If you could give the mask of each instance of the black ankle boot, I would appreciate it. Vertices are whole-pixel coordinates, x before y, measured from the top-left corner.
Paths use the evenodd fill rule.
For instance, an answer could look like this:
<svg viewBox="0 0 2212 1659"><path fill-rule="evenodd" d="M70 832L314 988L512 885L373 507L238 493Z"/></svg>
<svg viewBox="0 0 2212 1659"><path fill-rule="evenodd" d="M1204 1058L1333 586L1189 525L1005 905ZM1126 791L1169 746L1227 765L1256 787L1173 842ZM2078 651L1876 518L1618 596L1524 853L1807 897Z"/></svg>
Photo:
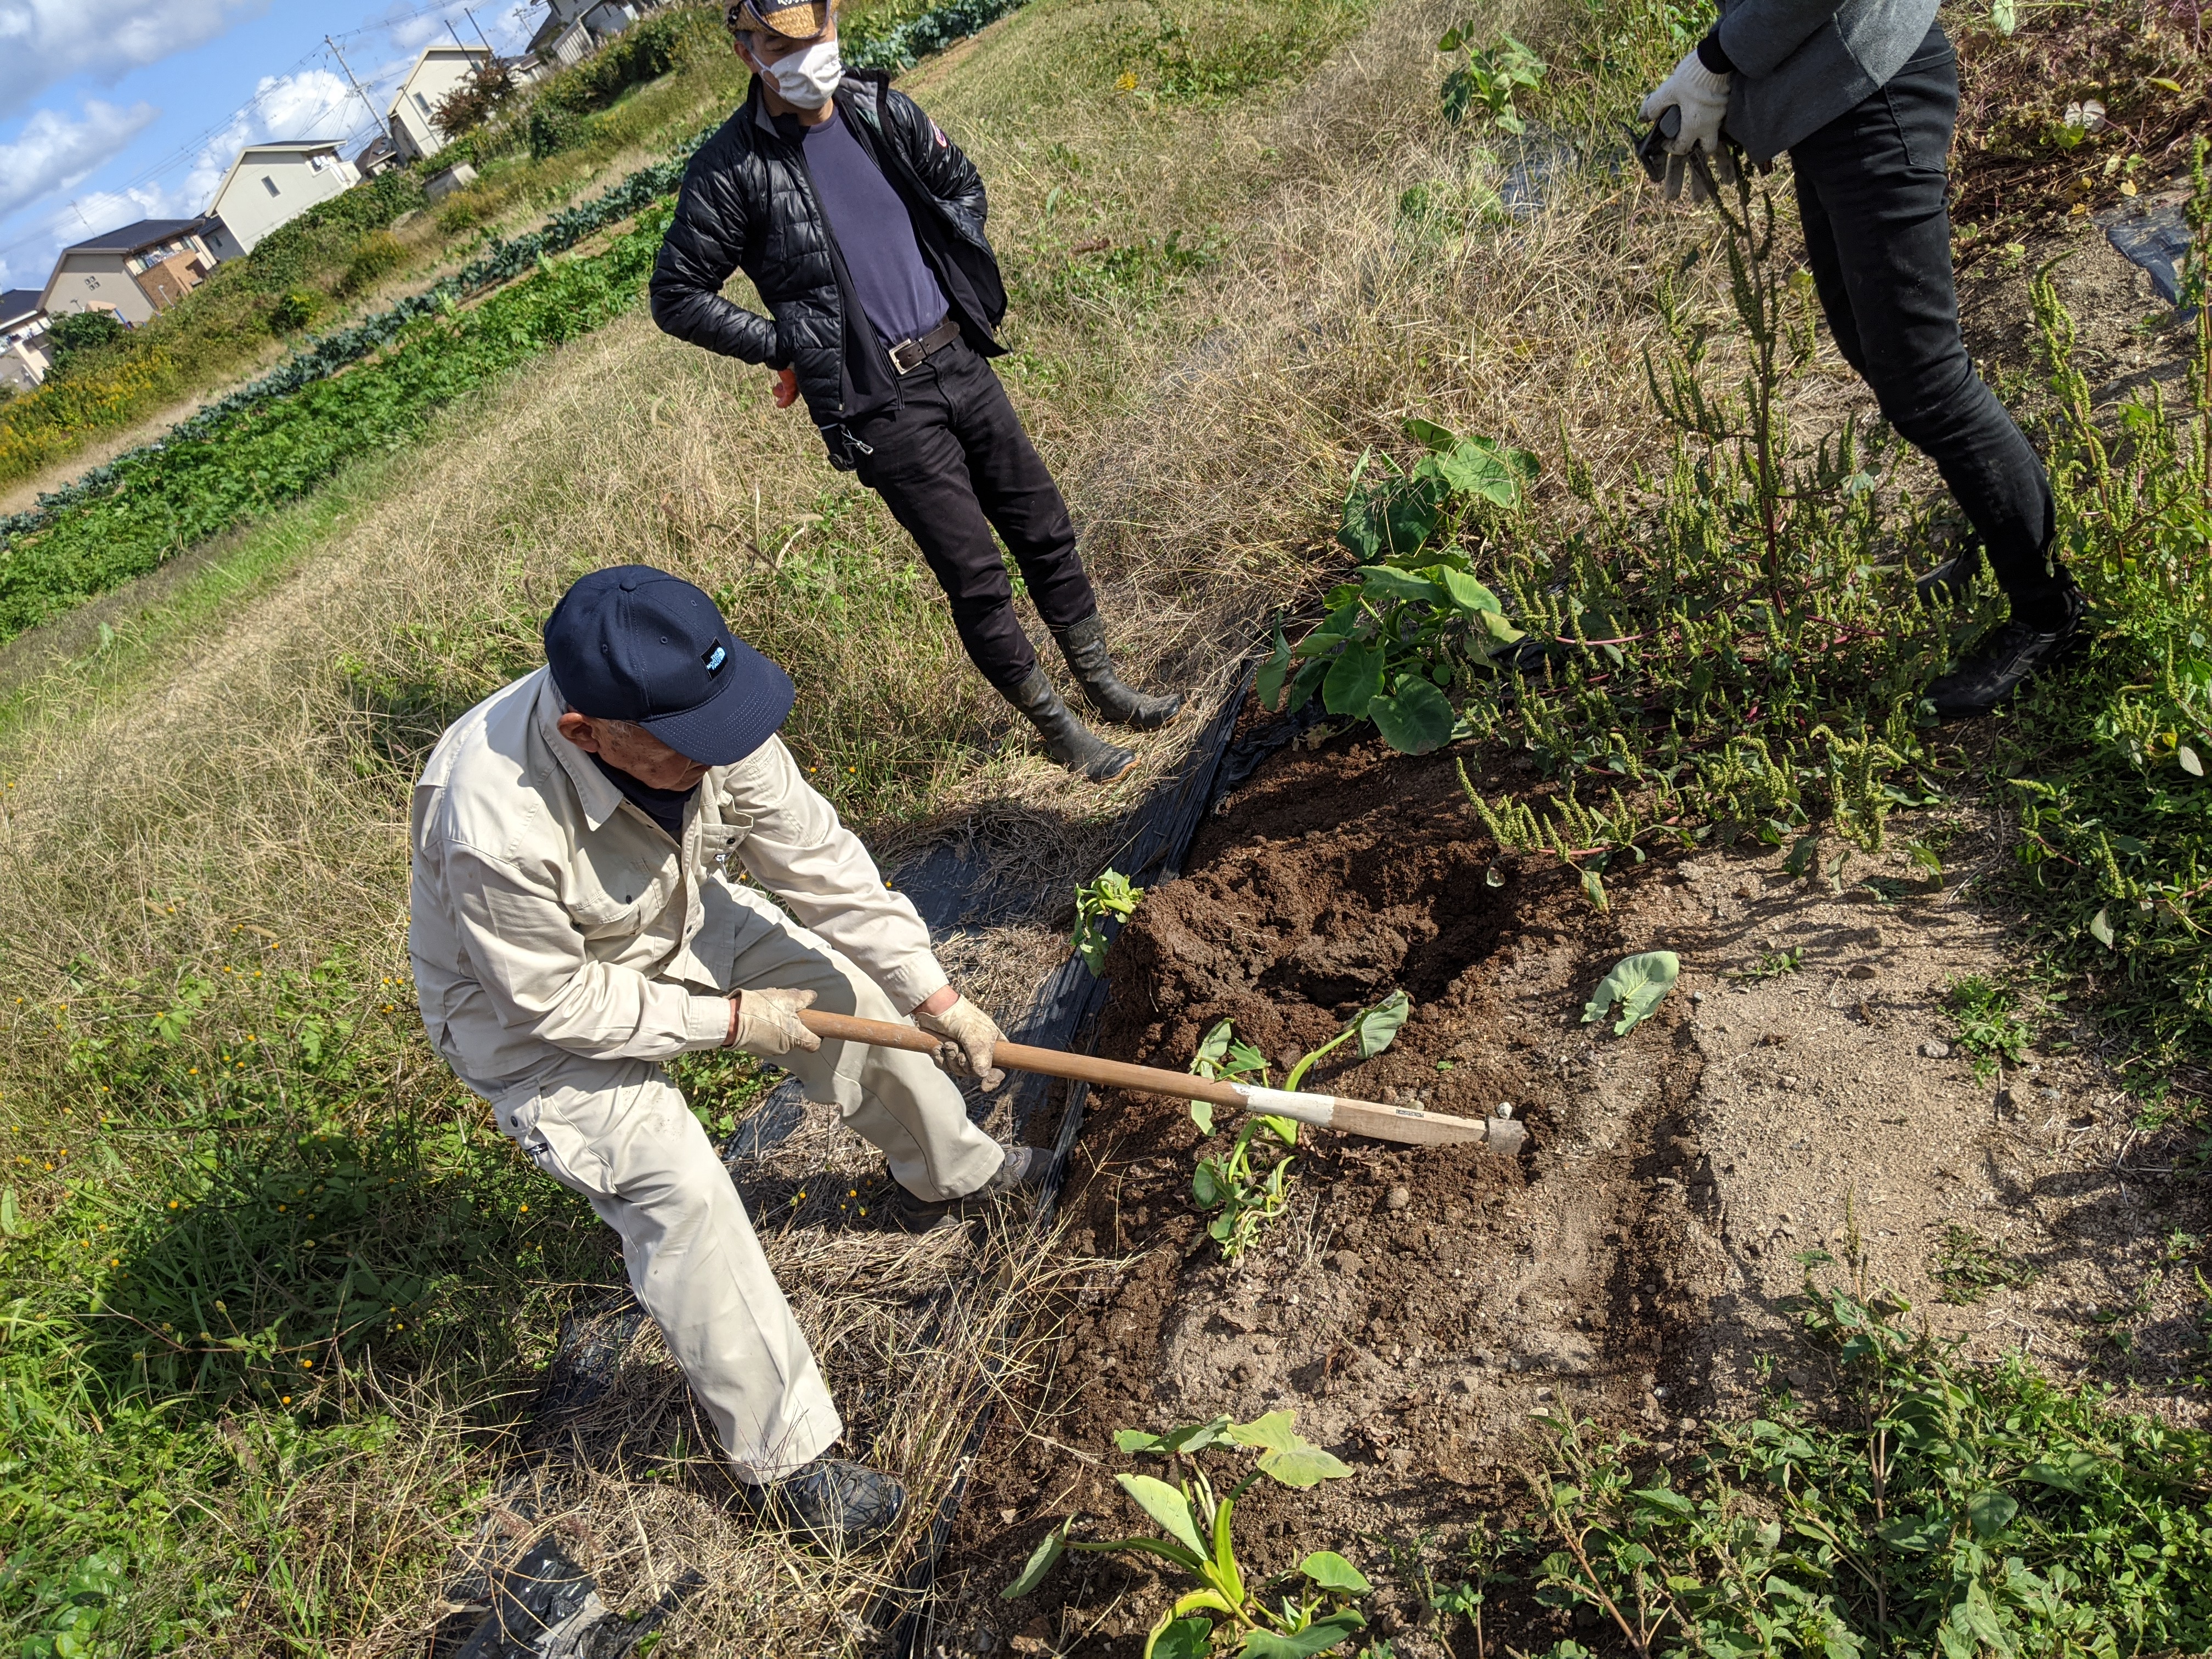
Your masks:
<svg viewBox="0 0 2212 1659"><path fill-rule="evenodd" d="M1054 688L1045 672L1040 667L1008 695L1008 700L1036 726L1044 740L1047 751L1055 762L1095 782L1109 782L1125 775L1137 764L1133 751L1103 741L1075 718Z"/></svg>
<svg viewBox="0 0 2212 1659"><path fill-rule="evenodd" d="M1093 708L1106 719L1138 730L1154 730L1174 719L1184 705L1182 695L1152 696L1138 693L1121 682L1115 673L1105 641L1103 617L1097 612L1066 629L1054 631L1065 658Z"/></svg>

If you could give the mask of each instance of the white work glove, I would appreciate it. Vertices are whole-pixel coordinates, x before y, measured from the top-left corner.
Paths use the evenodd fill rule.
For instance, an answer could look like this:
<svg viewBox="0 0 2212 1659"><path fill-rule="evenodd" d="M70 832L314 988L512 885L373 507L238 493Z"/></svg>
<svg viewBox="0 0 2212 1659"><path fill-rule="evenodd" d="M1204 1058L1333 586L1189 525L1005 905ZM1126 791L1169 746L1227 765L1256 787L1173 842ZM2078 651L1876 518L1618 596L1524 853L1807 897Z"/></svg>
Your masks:
<svg viewBox="0 0 2212 1659"><path fill-rule="evenodd" d="M962 995L939 1014L915 1013L915 1024L922 1030L943 1039L933 1056L939 1066L951 1075L975 1077L986 1092L996 1091L1005 1080L1005 1073L994 1066L995 1046L1006 1038L992 1018Z"/></svg>
<svg viewBox="0 0 2212 1659"><path fill-rule="evenodd" d="M744 990L733 994L731 1031L723 1046L737 1048L763 1058L778 1058L794 1049L811 1053L820 1048L822 1040L799 1021L799 1013L816 1001L815 992L778 989Z"/></svg>
<svg viewBox="0 0 2212 1659"><path fill-rule="evenodd" d="M1715 182L1731 183L1735 176L1734 158L1722 139L1722 125L1727 112L1732 76L1707 69L1695 48L1686 54L1667 80L1644 101L1641 112L1644 119L1659 123L1669 109L1676 110L1678 125L1664 143L1671 159L1665 177L1666 199L1679 199L1687 179L1692 202L1703 202L1708 194L1706 177L1692 158L1700 151Z"/></svg>

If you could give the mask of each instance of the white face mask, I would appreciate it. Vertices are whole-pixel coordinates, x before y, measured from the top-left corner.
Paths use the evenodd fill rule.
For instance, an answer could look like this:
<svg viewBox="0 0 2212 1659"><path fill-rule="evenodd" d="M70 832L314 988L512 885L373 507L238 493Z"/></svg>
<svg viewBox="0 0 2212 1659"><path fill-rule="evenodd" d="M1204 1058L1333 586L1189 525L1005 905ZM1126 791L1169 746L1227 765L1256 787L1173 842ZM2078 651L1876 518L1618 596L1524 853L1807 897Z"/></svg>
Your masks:
<svg viewBox="0 0 2212 1659"><path fill-rule="evenodd" d="M844 70L837 44L834 40L817 43L763 67L755 58L755 65L771 82L786 100L801 108L817 109L830 100L842 81Z"/></svg>

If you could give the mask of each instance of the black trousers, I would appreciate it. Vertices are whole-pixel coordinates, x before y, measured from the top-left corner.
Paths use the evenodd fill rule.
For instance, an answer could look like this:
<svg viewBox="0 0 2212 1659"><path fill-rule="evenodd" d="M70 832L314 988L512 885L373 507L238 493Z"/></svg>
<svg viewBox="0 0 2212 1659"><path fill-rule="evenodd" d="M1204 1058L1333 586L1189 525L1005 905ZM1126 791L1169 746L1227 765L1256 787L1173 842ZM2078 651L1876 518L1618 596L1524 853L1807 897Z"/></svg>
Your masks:
<svg viewBox="0 0 2212 1659"><path fill-rule="evenodd" d="M1896 76L1869 98L1790 149L1808 258L1819 297L1841 353L1869 385L1890 424L1934 463L1980 538L1997 580L2024 621L2058 620L2071 580L2053 564L2054 502L2046 472L2034 450L1973 368L1960 331L1947 202L1947 162L1960 100L1955 55L1939 22Z"/></svg>
<svg viewBox="0 0 2212 1659"><path fill-rule="evenodd" d="M948 597L955 624L969 657L996 689L1009 693L1036 669L1036 654L1012 609L1012 589L993 529L1013 556L1033 602L1048 628L1064 630L1097 609L1066 503L988 362L963 341L955 341L900 380L902 407L854 422L854 435L872 451L855 455L858 478L878 491L919 547Z"/></svg>

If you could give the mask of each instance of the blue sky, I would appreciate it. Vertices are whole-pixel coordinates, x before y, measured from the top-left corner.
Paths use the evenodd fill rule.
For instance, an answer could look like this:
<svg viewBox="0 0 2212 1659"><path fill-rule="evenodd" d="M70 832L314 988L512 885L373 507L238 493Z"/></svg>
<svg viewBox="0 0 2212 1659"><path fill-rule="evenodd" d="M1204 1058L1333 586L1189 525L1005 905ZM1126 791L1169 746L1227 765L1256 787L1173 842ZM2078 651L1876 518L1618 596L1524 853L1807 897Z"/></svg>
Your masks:
<svg viewBox="0 0 2212 1659"><path fill-rule="evenodd" d="M273 138L346 137L349 155L376 132L370 110L353 94L324 37L329 35L381 113L398 80L427 43L459 37L474 45L479 28L501 52L517 52L545 14L544 4L507 0L0 0L0 288L43 288L59 247L143 217L189 217L202 212L241 144Z"/></svg>

